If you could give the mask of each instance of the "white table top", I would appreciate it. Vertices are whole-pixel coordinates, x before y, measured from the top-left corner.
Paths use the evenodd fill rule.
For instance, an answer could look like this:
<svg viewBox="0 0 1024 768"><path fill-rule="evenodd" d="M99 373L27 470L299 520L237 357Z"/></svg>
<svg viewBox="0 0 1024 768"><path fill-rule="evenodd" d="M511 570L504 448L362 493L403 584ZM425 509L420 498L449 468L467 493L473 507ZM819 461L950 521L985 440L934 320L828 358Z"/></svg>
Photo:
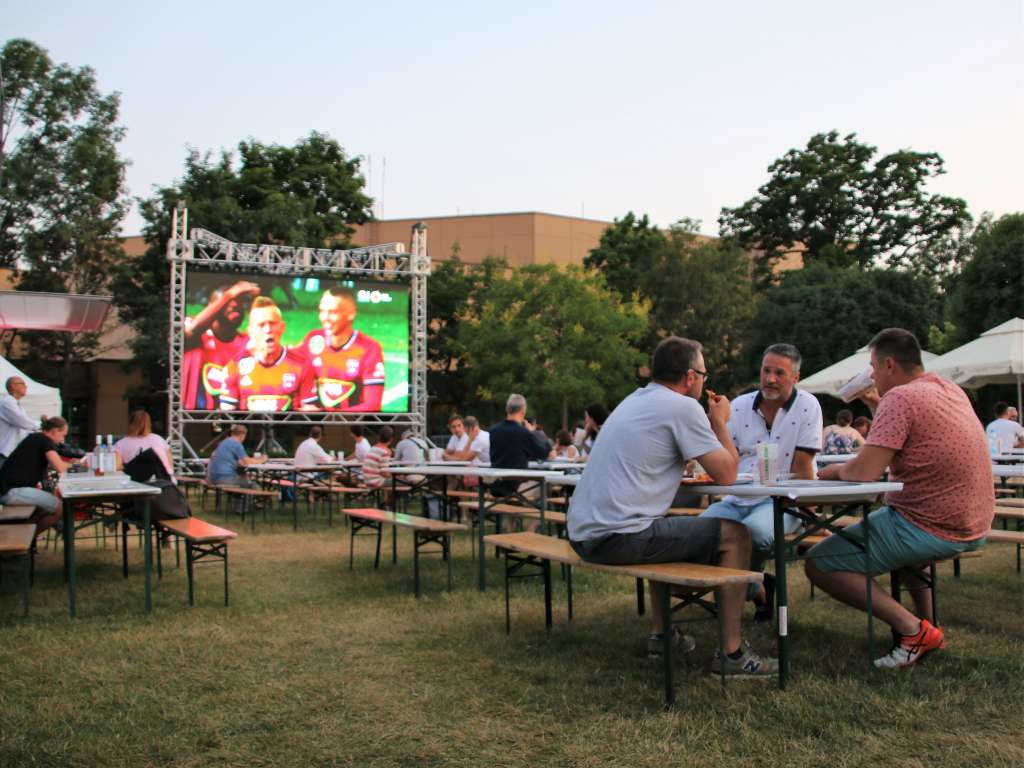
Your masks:
<svg viewBox="0 0 1024 768"><path fill-rule="evenodd" d="M993 462L1000 463L1024 463L1024 453L1004 453L991 456Z"/></svg>
<svg viewBox="0 0 1024 768"><path fill-rule="evenodd" d="M832 464L846 463L856 457L857 453L851 453L849 454L839 454L835 455L817 454L815 458L817 464L822 466Z"/></svg>
<svg viewBox="0 0 1024 768"><path fill-rule="evenodd" d="M546 481L549 485L566 486L577 486L583 474L566 474L559 477L546 479Z"/></svg>
<svg viewBox="0 0 1024 768"><path fill-rule="evenodd" d="M726 486L710 485L686 485L687 489L696 493L718 495L733 495L741 497L783 497L791 500L812 503L817 502L868 501L884 493L902 490L904 484L896 482L861 482L809 480L787 480L772 486L755 483Z"/></svg>
<svg viewBox="0 0 1024 768"><path fill-rule="evenodd" d="M1024 464L1018 464L1016 465L993 465L993 474L995 477L1006 478L1024 477Z"/></svg>
<svg viewBox="0 0 1024 768"><path fill-rule="evenodd" d="M542 479L563 477L562 472L529 469L521 470L492 468L488 466L449 466L427 465L400 465L387 467L388 472L399 475L436 475L461 476L474 475L486 479L520 478L525 479Z"/></svg>
<svg viewBox="0 0 1024 768"><path fill-rule="evenodd" d="M63 498L68 499L115 496L134 496L161 495L161 489L153 486L135 482L122 473L98 477L83 474L79 477L62 475L58 485L60 493Z"/></svg>

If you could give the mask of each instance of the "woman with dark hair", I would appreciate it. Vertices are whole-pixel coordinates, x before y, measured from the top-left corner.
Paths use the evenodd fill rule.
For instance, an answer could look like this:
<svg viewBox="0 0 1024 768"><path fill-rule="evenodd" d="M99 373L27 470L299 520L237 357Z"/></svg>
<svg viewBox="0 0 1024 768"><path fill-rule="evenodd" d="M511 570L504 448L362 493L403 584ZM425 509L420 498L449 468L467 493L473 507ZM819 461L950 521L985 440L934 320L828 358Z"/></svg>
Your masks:
<svg viewBox="0 0 1024 768"><path fill-rule="evenodd" d="M608 416L608 412L602 404L598 403L594 403L586 407L584 423L585 435L581 445L579 447L581 455L589 456L600 430Z"/></svg>
<svg viewBox="0 0 1024 768"><path fill-rule="evenodd" d="M852 412L846 408L838 412L836 416L836 423L825 427L822 435L823 455L839 455L856 453L864 443L864 438L859 431L852 426L853 416Z"/></svg>
<svg viewBox="0 0 1024 768"><path fill-rule="evenodd" d="M566 430L558 430L555 436L555 444L549 455L549 459L554 460L558 459L570 461L574 461L578 459L580 455L578 450L573 443L571 434Z"/></svg>

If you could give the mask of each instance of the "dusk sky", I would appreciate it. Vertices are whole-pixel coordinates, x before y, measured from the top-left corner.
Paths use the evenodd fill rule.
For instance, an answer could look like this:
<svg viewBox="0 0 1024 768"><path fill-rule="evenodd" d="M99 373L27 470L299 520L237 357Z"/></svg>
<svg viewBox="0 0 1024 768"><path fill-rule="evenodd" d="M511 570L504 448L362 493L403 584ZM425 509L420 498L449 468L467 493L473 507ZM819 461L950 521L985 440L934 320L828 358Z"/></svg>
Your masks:
<svg viewBox="0 0 1024 768"><path fill-rule="evenodd" d="M289 145L315 129L336 138L350 154L373 158L369 184L378 217L389 218L532 210L610 220L633 210L666 225L686 215L703 221L702 231L715 235L720 208L742 204L767 178L766 166L790 148L803 146L818 131L852 132L884 153L903 148L941 153L948 173L928 189L965 198L974 216L1024 210L1024 3L1018 0L829 3L813 2L738 3L600 2L495 4L462 2L291 3L249 2L6 2L0 41L23 36L45 47L55 61L94 67L102 90L121 92L129 191L138 197L181 176L187 146L217 152L247 138ZM142 222L134 210L124 224L124 234L138 233Z"/></svg>

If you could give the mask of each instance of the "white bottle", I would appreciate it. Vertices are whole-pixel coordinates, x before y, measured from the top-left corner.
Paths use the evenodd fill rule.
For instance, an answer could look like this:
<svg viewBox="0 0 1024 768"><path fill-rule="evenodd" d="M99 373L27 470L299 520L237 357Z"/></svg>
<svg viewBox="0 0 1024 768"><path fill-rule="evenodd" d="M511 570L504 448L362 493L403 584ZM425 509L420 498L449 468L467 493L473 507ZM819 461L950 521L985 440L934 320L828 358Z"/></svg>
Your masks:
<svg viewBox="0 0 1024 768"><path fill-rule="evenodd" d="M116 472L116 454L113 445L113 437L109 433L107 436L107 442L105 450L105 460L106 462L105 471L112 474L112 473Z"/></svg>
<svg viewBox="0 0 1024 768"><path fill-rule="evenodd" d="M102 436L97 434L95 447L90 457L90 461L89 466L95 471L99 470L102 473L103 467L101 463L102 451Z"/></svg>

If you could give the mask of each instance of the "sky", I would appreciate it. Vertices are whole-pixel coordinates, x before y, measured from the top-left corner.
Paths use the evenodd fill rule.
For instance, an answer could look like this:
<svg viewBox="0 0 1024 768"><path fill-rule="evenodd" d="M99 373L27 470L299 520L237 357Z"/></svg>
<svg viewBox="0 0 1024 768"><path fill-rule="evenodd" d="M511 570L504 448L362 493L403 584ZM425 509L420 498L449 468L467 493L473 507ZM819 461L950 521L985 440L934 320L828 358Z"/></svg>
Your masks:
<svg viewBox="0 0 1024 768"><path fill-rule="evenodd" d="M101 90L121 92L129 194L143 197L181 177L188 148L218 153L248 139L289 146L316 129L338 140L350 156L361 156L378 218L398 218L531 210L612 221L633 210L664 226L686 216L702 221L701 232L716 234L720 208L737 206L757 193L773 160L820 132L854 133L883 153L904 149L939 152L948 172L928 186L929 191L963 197L973 214L1024 211L1024 2L1017 0L862 2L538 2L500 3L460 2L203 2L0 0L0 41L23 36L46 48L55 61L94 68ZM123 234L139 233L142 222L135 208L124 223Z"/></svg>

